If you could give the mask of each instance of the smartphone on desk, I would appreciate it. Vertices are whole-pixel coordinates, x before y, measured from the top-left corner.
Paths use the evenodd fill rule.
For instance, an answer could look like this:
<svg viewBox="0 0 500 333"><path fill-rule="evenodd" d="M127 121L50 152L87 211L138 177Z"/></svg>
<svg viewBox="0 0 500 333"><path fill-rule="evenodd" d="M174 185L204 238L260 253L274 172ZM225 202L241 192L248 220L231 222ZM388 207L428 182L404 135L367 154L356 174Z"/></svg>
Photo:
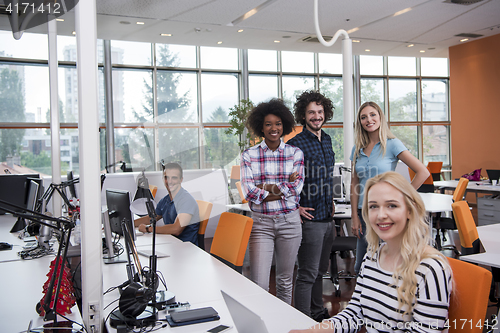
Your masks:
<svg viewBox="0 0 500 333"><path fill-rule="evenodd" d="M233 327L225 325L224 325L220 325L218 326L208 330L207 332L210 333L218 333L225 332L231 329Z"/></svg>

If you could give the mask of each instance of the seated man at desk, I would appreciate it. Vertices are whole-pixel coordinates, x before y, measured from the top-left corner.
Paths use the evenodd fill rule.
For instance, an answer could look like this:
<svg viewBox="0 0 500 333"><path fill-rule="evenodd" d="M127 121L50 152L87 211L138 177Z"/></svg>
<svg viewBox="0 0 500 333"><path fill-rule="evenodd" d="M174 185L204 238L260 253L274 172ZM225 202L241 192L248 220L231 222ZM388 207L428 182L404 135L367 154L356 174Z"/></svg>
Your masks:
<svg viewBox="0 0 500 333"><path fill-rule="evenodd" d="M199 209L196 201L181 185L183 178L183 174L182 167L176 163L169 163L165 165L163 173L165 185L168 191L168 195L161 199L156 208L157 219L156 232L162 234L171 234L183 241L189 241L198 246L198 231L200 219L199 216ZM148 233L153 232L152 227L149 223L149 215L135 220L134 224L141 232ZM159 220L163 218L163 223Z"/></svg>

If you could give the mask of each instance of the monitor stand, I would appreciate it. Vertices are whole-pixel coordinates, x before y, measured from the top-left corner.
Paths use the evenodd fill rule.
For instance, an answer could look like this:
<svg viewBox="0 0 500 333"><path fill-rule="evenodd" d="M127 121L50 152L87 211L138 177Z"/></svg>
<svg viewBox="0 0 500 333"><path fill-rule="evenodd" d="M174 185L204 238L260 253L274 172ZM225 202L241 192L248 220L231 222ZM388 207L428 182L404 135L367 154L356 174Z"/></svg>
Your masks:
<svg viewBox="0 0 500 333"><path fill-rule="evenodd" d="M24 230L27 225L27 224L24 218L18 217L16 222L12 228L11 227L10 233L18 232Z"/></svg>

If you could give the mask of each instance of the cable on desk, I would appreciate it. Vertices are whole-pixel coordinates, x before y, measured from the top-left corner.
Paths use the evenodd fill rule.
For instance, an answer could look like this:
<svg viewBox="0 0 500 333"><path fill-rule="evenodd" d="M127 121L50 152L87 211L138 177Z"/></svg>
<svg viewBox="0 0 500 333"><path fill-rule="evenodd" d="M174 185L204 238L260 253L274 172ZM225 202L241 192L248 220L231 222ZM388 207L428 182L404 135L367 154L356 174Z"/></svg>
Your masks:
<svg viewBox="0 0 500 333"><path fill-rule="evenodd" d="M21 258L22 259L27 260L36 259L47 255L54 254L52 247L50 249L46 249L46 248L41 246L37 246L37 247L30 248L23 250L19 251L18 254Z"/></svg>
<svg viewBox="0 0 500 333"><path fill-rule="evenodd" d="M61 314L59 314L56 310L56 315L58 315L70 322L76 324L80 326L83 330L81 330L81 329L76 332L82 332L84 331L88 333L88 332L85 326L82 324L73 320L72 320Z"/></svg>

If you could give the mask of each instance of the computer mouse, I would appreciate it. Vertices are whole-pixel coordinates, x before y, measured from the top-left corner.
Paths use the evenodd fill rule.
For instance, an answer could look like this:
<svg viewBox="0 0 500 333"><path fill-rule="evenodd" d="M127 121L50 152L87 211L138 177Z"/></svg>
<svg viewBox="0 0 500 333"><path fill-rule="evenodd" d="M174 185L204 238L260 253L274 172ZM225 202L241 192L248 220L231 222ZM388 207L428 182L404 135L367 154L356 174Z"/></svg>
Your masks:
<svg viewBox="0 0 500 333"><path fill-rule="evenodd" d="M12 249L12 245L8 243L4 242L0 242L0 251L3 250L10 250Z"/></svg>

